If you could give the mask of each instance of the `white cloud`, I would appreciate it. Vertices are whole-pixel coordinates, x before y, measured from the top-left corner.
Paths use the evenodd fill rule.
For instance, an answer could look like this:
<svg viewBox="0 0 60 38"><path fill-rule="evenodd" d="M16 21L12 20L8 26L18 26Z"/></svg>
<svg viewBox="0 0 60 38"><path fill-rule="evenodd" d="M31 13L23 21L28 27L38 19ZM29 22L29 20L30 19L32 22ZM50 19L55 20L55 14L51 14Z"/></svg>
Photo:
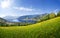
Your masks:
<svg viewBox="0 0 60 38"><path fill-rule="evenodd" d="M60 10L58 9L56 9L53 11L57 16L57 12Z"/></svg>
<svg viewBox="0 0 60 38"><path fill-rule="evenodd" d="M22 7L15 7L13 8L21 11L33 11L34 9Z"/></svg>
<svg viewBox="0 0 60 38"><path fill-rule="evenodd" d="M55 9L54 12L57 13L58 11L58 9Z"/></svg>
<svg viewBox="0 0 60 38"><path fill-rule="evenodd" d="M31 8L19 7L14 7L12 8L20 11L20 13L23 13L26 14L24 13L29 14L42 14L43 11L41 9Z"/></svg>

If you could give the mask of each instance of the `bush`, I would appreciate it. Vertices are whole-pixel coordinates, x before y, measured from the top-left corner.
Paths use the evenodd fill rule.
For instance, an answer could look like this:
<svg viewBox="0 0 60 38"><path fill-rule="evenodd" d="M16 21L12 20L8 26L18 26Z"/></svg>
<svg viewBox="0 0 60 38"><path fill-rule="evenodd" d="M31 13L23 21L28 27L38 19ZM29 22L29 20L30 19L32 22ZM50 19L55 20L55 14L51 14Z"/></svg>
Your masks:
<svg viewBox="0 0 60 38"><path fill-rule="evenodd" d="M60 16L60 10L57 14L57 16Z"/></svg>

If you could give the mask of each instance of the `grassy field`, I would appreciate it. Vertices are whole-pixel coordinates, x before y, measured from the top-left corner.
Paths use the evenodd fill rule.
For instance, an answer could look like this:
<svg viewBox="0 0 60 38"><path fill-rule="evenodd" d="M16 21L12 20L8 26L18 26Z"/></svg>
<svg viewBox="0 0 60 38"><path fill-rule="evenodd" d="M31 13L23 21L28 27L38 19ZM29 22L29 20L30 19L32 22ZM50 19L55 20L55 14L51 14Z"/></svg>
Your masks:
<svg viewBox="0 0 60 38"><path fill-rule="evenodd" d="M0 38L60 38L60 17L59 17L49 20L39 23L31 25L26 26L22 26L18 27L20 26L14 27L0 27Z"/></svg>

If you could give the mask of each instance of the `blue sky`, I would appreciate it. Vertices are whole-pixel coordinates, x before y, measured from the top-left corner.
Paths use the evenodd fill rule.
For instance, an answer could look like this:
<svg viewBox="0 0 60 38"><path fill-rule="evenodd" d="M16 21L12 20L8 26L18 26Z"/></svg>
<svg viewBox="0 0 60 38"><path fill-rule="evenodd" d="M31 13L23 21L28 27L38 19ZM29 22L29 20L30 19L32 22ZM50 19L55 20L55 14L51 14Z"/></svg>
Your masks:
<svg viewBox="0 0 60 38"><path fill-rule="evenodd" d="M0 0L0 17L7 16L20 16L27 15L40 14L46 13L55 12L55 13L60 10L60 0Z"/></svg>

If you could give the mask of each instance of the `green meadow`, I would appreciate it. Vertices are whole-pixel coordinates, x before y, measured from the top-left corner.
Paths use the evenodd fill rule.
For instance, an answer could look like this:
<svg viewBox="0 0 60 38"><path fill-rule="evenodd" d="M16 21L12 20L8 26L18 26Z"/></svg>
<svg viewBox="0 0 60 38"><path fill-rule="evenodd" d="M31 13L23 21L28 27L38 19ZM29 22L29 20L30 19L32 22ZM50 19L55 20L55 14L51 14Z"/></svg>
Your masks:
<svg viewBox="0 0 60 38"><path fill-rule="evenodd" d="M13 27L15 26L11 27L0 27L0 38L60 38L60 17L56 17L56 18L45 21L44 21L40 23L35 24L26 26L17 26Z"/></svg>

